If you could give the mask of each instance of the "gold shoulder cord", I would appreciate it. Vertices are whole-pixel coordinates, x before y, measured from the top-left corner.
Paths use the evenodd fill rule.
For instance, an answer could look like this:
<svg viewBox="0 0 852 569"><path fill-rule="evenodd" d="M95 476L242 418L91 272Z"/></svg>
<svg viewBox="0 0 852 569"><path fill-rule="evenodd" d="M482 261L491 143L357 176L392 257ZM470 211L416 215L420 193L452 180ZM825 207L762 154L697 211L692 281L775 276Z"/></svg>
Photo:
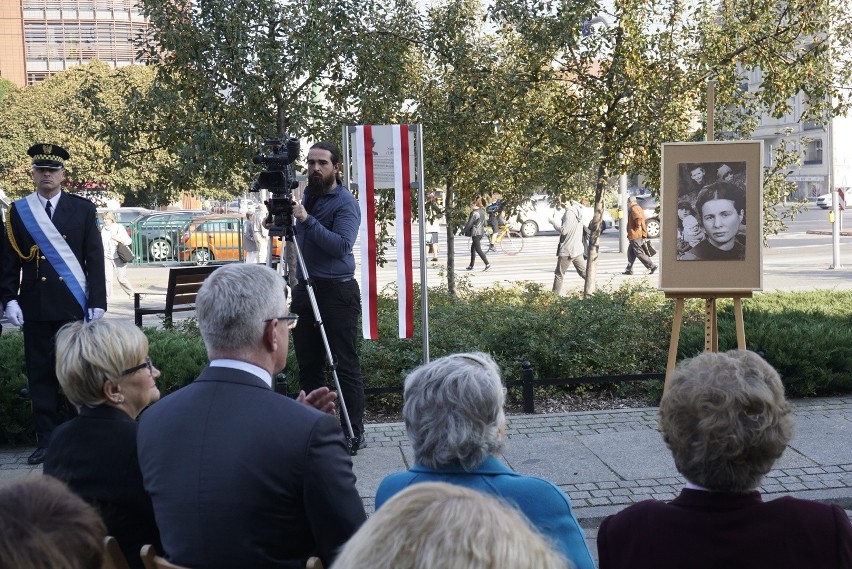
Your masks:
<svg viewBox="0 0 852 569"><path fill-rule="evenodd" d="M12 210L15 205L10 205L9 212L8 212L6 228L7 236L12 247L18 255L22 262L30 262L37 258L39 250L38 245L33 245L30 250L29 255L24 255L16 241L12 228Z"/></svg>

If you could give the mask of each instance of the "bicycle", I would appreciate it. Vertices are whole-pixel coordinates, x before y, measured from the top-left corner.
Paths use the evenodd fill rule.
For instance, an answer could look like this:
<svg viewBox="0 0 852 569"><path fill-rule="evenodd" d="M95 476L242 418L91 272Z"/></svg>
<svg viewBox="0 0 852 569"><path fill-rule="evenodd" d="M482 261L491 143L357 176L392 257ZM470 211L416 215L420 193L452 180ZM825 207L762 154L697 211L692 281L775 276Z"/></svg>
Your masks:
<svg viewBox="0 0 852 569"><path fill-rule="evenodd" d="M510 256L518 255L523 249L524 245L524 241L520 232L515 230L510 229L508 225L501 224L493 243L495 246L499 243L502 252ZM486 228L486 235L490 237L494 231L490 226Z"/></svg>

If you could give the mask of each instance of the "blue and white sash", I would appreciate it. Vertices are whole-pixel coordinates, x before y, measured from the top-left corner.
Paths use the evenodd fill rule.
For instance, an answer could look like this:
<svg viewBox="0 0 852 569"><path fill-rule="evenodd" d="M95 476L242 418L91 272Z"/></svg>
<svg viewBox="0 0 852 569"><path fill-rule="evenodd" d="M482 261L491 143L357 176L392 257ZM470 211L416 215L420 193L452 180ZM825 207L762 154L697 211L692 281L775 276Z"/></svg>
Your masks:
<svg viewBox="0 0 852 569"><path fill-rule="evenodd" d="M88 291L86 276L76 256L50 219L47 215L36 193L32 193L25 198L15 202L16 208L25 228L33 238L40 250L68 287L82 309L85 316L87 310L87 295Z"/></svg>

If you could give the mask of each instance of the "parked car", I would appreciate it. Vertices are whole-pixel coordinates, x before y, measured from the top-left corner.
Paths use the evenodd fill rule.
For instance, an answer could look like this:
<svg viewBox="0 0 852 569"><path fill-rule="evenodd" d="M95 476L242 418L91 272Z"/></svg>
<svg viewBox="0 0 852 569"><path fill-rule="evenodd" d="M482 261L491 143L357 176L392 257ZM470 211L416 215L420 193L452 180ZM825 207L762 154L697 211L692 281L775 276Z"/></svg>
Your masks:
<svg viewBox="0 0 852 569"><path fill-rule="evenodd" d="M244 258L242 229L244 220L243 216L238 216L223 214L198 217L190 221L184 229L177 252L180 261L192 261L199 265L207 264L212 261L238 261Z"/></svg>
<svg viewBox="0 0 852 569"><path fill-rule="evenodd" d="M129 231L132 241L134 253L149 261L164 262L176 259L175 249L189 221L197 217L210 214L209 212L198 210L185 210L181 211L160 212L143 215L132 222Z"/></svg>
<svg viewBox="0 0 852 569"><path fill-rule="evenodd" d="M99 207L97 210L97 218L99 228L102 224L103 214L108 211L112 211L116 217L116 222L122 225L129 230L132 222L143 215L151 214L156 212L150 209L141 207L123 207L113 208Z"/></svg>
<svg viewBox="0 0 852 569"><path fill-rule="evenodd" d="M551 205L547 196L537 194L532 196L531 200L520 207L519 212L510 223L511 228L519 230L524 237L532 237L540 231L547 231L554 230L549 220L555 209ZM582 222L587 226L591 222L594 212L594 208L586 206L581 206ZM603 231L614 226L612 216L608 211L603 211Z"/></svg>
<svg viewBox="0 0 852 569"><path fill-rule="evenodd" d="M833 206L833 193L831 192L829 193L823 194L817 197L816 204L819 207L823 209L831 209ZM850 196L850 192L852 192L852 188L844 187L846 188L838 188L844 191L844 198L843 202L848 205L852 199L852 196Z"/></svg>

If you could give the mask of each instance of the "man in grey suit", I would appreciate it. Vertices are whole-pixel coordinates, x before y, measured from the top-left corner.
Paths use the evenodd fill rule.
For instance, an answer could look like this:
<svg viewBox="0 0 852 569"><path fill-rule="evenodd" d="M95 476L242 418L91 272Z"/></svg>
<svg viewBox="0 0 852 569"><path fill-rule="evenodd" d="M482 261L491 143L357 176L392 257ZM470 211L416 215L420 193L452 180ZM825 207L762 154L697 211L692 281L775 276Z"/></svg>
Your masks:
<svg viewBox="0 0 852 569"><path fill-rule="evenodd" d="M366 515L355 486L351 460L337 418L311 407L333 408L333 394L323 387L295 401L272 391L272 377L286 365L290 329L298 317L288 315L282 277L263 265L235 264L219 268L204 283L197 296L198 323L211 363L193 382L150 407L141 417L138 434L138 455L145 488L151 496L165 554L170 561L187 567L221 568L250 567L254 569L304 567L309 556L319 556L326 567L330 566L338 549L365 521Z"/></svg>

